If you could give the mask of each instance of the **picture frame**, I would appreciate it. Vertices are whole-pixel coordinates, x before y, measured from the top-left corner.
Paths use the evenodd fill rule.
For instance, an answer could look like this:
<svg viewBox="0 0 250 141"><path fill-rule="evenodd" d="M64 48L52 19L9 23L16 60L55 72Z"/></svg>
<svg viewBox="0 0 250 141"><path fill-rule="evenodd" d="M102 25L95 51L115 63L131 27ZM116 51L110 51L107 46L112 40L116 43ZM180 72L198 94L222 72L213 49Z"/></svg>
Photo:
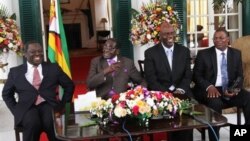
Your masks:
<svg viewBox="0 0 250 141"><path fill-rule="evenodd" d="M70 0L60 0L61 5L62 4L66 4L70 3Z"/></svg>

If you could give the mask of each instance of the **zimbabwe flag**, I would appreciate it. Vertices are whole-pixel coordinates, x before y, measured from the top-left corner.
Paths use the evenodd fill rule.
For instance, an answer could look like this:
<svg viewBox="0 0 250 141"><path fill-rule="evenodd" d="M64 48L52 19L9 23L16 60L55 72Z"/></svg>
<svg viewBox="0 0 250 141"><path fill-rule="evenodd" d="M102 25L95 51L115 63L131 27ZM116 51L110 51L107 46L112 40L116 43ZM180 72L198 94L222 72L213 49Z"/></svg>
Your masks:
<svg viewBox="0 0 250 141"><path fill-rule="evenodd" d="M50 12L49 29L48 48L48 56L49 60L53 63L57 62L64 72L71 78L73 78L71 76L70 67L68 50L67 43L64 30L61 13L60 4L59 0L51 0L50 5Z"/></svg>

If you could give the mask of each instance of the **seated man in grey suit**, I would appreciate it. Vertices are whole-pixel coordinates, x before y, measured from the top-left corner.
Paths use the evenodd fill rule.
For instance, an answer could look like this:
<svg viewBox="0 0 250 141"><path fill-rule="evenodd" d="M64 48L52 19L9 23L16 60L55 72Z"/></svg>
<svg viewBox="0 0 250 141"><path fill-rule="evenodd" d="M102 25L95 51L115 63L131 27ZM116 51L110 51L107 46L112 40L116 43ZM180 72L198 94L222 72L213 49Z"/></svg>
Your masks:
<svg viewBox="0 0 250 141"><path fill-rule="evenodd" d="M119 55L119 51L118 44L116 40L112 38L109 38L105 43L103 49L103 55L101 56L96 57L92 59L90 68L87 79L87 85L90 90L96 89L97 96L104 98L102 99L106 99L111 98L113 94L124 92L128 89L128 84L131 80L134 83L146 86L146 83L136 68L132 60L123 56Z"/></svg>

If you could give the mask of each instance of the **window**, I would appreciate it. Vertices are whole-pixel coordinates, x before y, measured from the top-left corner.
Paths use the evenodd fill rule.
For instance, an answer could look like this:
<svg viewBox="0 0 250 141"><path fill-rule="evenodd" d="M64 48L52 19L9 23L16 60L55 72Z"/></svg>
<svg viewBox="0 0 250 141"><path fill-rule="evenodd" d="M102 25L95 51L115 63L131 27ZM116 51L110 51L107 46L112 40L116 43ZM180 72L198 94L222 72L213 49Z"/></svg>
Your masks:
<svg viewBox="0 0 250 141"><path fill-rule="evenodd" d="M238 6L237 3L230 4L228 3L220 8L221 9L214 10L212 2L214 1L212 0L187 0L187 45L190 49L192 54L192 56L196 56L198 50L202 49L207 48L213 45L213 41L212 40L214 32L218 27L223 27L230 33L230 37L231 41L235 40L236 39L242 35L241 14L242 16L241 9L241 4L240 2Z"/></svg>

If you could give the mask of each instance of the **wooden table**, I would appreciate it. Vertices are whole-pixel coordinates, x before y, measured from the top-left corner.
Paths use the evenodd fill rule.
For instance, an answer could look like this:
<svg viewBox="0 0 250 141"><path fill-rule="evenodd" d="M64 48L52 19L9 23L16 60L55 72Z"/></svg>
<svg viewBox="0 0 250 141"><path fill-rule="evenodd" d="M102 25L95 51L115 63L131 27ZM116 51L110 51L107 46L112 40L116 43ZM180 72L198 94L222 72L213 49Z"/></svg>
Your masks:
<svg viewBox="0 0 250 141"><path fill-rule="evenodd" d="M173 131L192 129L205 127L209 127L205 122L206 122L213 126L219 126L223 125L227 123L227 119L220 114L201 104L193 105L193 111L197 111L202 112L202 114L193 116L183 114L183 115L174 119L168 119L150 120L149 127L141 127L136 124L127 122L125 126L132 136L135 135L151 134L155 133ZM109 124L105 126L97 125L86 127L82 127L85 120L89 117L89 113L74 113L74 110L72 110L67 112L69 113L64 114L60 117L54 119L56 135L58 139L67 140L71 140L96 139L103 139L113 137L121 137L128 136L126 132L122 128L122 124L117 125Z"/></svg>

